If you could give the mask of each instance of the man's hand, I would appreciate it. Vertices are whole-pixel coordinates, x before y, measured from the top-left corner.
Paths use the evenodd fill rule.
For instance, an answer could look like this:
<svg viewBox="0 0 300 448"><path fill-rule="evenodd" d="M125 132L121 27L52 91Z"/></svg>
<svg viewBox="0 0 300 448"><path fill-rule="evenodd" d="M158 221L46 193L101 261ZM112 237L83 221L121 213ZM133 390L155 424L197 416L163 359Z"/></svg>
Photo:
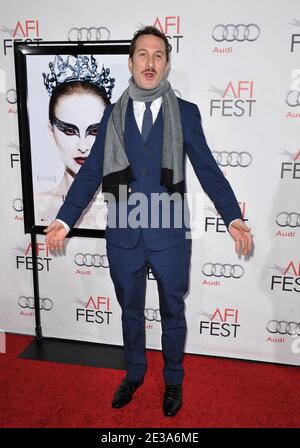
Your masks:
<svg viewBox="0 0 300 448"><path fill-rule="evenodd" d="M60 221L54 220L44 231L46 234L45 240L48 247L53 250L57 249L59 250L63 249L64 245L64 240L66 236L68 233L64 226Z"/></svg>
<svg viewBox="0 0 300 448"><path fill-rule="evenodd" d="M237 219L231 224L228 230L231 235L235 241L235 247L236 253L246 255L250 252L253 243L252 239L252 235L250 234L250 230L251 230L241 219Z"/></svg>

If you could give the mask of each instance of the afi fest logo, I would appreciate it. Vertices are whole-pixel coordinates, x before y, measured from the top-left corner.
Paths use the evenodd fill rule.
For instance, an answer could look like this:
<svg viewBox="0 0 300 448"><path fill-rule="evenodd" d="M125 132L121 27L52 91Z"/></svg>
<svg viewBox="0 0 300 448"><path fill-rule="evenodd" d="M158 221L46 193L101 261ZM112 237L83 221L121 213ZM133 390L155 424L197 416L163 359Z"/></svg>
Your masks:
<svg viewBox="0 0 300 448"><path fill-rule="evenodd" d="M36 248L37 264L37 268L39 271L43 270L50 271L50 263L52 259L49 256L49 249L45 243L37 243ZM25 249L19 248L16 249L23 252L23 255L16 255L16 265L17 269L33 270L32 246L30 242Z"/></svg>
<svg viewBox="0 0 300 448"><path fill-rule="evenodd" d="M248 42L250 43L255 41L259 38L260 34L260 27L256 24L252 23L248 24L238 23L240 24L218 24L213 28L212 33L212 37L215 42L220 43L228 45L224 47L217 46L213 48L212 52L218 54L229 54L233 52L233 46L227 46L235 42L239 43L244 42L242 43Z"/></svg>
<svg viewBox="0 0 300 448"><path fill-rule="evenodd" d="M172 52L180 53L180 44L183 37L181 33L181 23L180 16L166 16L163 18L157 17L155 20L153 25L166 35L170 42L169 42L172 48Z"/></svg>
<svg viewBox="0 0 300 448"><path fill-rule="evenodd" d="M96 297L90 296L87 302L76 299L78 300L75 301L83 306L76 308L76 322L83 322L93 324L110 325L110 317L113 313L110 310L110 297L102 296L98 296Z"/></svg>
<svg viewBox="0 0 300 448"><path fill-rule="evenodd" d="M288 151L284 149L282 150L281 154L288 157L291 160L288 162L283 162L281 163L281 167L280 178L283 179L287 179L288 181L298 179L300 179L300 147L295 153Z"/></svg>
<svg viewBox="0 0 300 448"><path fill-rule="evenodd" d="M207 334L210 336L219 337L227 337L235 339L237 335L238 328L241 326L238 322L238 318L239 310L231 308L224 308L223 312L220 308L217 308L211 316L206 313L202 313L209 319L205 320L201 320L199 330L200 335Z"/></svg>
<svg viewBox="0 0 300 448"><path fill-rule="evenodd" d="M285 101L287 105L288 107L289 105L289 110L286 114L286 118L300 118L300 69L294 69L291 74L292 79L291 86L291 87L286 96L286 100Z"/></svg>
<svg viewBox="0 0 300 448"><path fill-rule="evenodd" d="M20 157L19 145L12 142L10 142L6 145L8 146L10 151L10 168L14 168L16 165L19 169Z"/></svg>
<svg viewBox="0 0 300 448"><path fill-rule="evenodd" d="M254 82L247 80L240 80L235 82L229 81L224 91L214 87L208 90L217 94L220 98L211 99L210 104L210 116L235 117L251 117L253 112L253 104L257 102L254 98Z"/></svg>
<svg viewBox="0 0 300 448"><path fill-rule="evenodd" d="M205 208L207 214L205 218L205 226L204 231L207 232L212 231L210 232L221 233L227 233L227 229L225 224L222 218L214 207L208 204ZM239 202L242 214L243 220L245 222L249 221L247 217L246 219L246 202Z"/></svg>
<svg viewBox="0 0 300 448"><path fill-rule="evenodd" d="M3 39L3 54L6 56L8 52L12 51L14 41L35 42L39 42L43 40L40 36L39 21L36 19L29 19L25 20L19 20L13 28L9 28L5 26L2 26L1 31L7 34L11 37Z"/></svg>
<svg viewBox="0 0 300 448"><path fill-rule="evenodd" d="M292 53L296 51L297 49L299 52L300 48L300 34L298 33L294 34L293 32L291 39L291 50L290 50ZM290 22L289 25L299 27L299 32L300 30L300 20L294 19L293 18L293 22Z"/></svg>
<svg viewBox="0 0 300 448"><path fill-rule="evenodd" d="M279 272L280 275L272 275L271 280L271 291L296 292L300 293L300 262L295 262L290 260L286 267L282 267L273 264L271 268Z"/></svg>

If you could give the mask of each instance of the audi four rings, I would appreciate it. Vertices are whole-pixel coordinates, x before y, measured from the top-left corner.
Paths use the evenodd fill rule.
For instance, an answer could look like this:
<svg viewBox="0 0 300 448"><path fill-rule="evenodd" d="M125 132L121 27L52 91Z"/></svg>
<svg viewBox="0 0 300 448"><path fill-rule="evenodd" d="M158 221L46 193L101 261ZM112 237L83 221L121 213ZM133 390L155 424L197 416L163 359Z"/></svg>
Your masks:
<svg viewBox="0 0 300 448"><path fill-rule="evenodd" d="M276 220L276 224L281 227L292 227L292 228L296 227L300 227L300 213L294 212L281 212L277 214Z"/></svg>
<svg viewBox="0 0 300 448"><path fill-rule="evenodd" d="M213 154L215 159L218 164L219 165L223 167L227 166L236 167L238 166L243 167L247 167L251 164L252 160L252 155L248 152L242 151L244 152L230 151L232 152L224 151L212 151L212 155Z"/></svg>
<svg viewBox="0 0 300 448"><path fill-rule="evenodd" d="M215 41L220 42L226 41L229 42L237 41L241 42L246 41L253 41L257 40L260 34L260 30L259 26L253 23L248 24L226 24L228 25L219 24L214 27L212 32L212 36Z"/></svg>
<svg viewBox="0 0 300 448"><path fill-rule="evenodd" d="M93 267L100 268L98 267L108 268L109 266L108 262L107 255L92 254L88 253L85 254L81 253L77 253L75 256L74 260L75 264L81 267L84 266L89 267Z"/></svg>
<svg viewBox="0 0 300 448"><path fill-rule="evenodd" d="M13 209L18 212L24 211L23 210L23 200L20 198L15 198L13 202Z"/></svg>
<svg viewBox="0 0 300 448"><path fill-rule="evenodd" d="M10 104L16 104L17 102L16 89L12 89L14 88L10 89L6 92L6 101Z"/></svg>
<svg viewBox="0 0 300 448"><path fill-rule="evenodd" d="M146 320L150 321L154 321L161 322L160 314L160 310L159 309L145 308L144 311L144 315L146 319Z"/></svg>
<svg viewBox="0 0 300 448"><path fill-rule="evenodd" d="M289 322L285 321L270 320L268 323L266 328L268 332L273 333L273 334L278 333L282 335L288 334L289 335L296 335L294 334L300 335L300 323L295 322L293 321Z"/></svg>
<svg viewBox="0 0 300 448"><path fill-rule="evenodd" d="M34 297L19 296L18 303L21 308L26 308L33 309L35 308L34 303ZM40 308L41 310L50 311L53 307L53 302L51 299L47 298L40 298L39 303L40 301Z"/></svg>
<svg viewBox="0 0 300 448"><path fill-rule="evenodd" d="M74 27L69 30L68 36L68 40L71 41L104 41L108 41L110 38L110 30L106 27L100 26L102 27L88 27L90 28L84 27L78 28Z"/></svg>
<svg viewBox="0 0 300 448"><path fill-rule="evenodd" d="M214 263L205 263L202 269L202 273L206 276L224 277L227 278L240 278L243 276L244 272L244 268L240 265L235 264L235 265L228 264Z"/></svg>
<svg viewBox="0 0 300 448"><path fill-rule="evenodd" d="M294 107L299 106L300 104L300 91L298 90L293 90L289 91L286 98L286 102L289 106Z"/></svg>

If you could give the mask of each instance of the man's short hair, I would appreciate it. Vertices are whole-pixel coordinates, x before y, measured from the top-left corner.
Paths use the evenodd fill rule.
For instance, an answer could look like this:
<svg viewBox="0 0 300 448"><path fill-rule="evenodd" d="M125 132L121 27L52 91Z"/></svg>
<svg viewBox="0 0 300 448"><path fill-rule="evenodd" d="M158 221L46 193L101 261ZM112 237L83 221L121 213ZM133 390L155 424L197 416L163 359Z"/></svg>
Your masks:
<svg viewBox="0 0 300 448"><path fill-rule="evenodd" d="M166 55L167 63L169 60L169 56L171 49L171 47L165 34L163 33L158 29L154 26L146 26L136 31L131 42L129 53L130 58L132 58L135 51L136 46L136 42L139 37L143 35L152 35L158 37L163 40L165 44Z"/></svg>

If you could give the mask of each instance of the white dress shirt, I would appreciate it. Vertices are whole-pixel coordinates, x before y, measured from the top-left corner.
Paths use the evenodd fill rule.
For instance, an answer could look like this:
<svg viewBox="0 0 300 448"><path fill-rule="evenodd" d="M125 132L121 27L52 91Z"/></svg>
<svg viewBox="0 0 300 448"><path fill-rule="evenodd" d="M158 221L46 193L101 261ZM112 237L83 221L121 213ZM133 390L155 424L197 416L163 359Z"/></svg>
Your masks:
<svg viewBox="0 0 300 448"><path fill-rule="evenodd" d="M146 108L145 103L141 101L135 101L134 99L133 104L133 108L134 114L139 131L141 132L144 112ZM152 113L153 121L153 125L158 115L162 102L162 97L160 97L152 101L150 108ZM65 229L69 232L70 231L70 227L63 221L59 219L56 220L60 222L64 225ZM236 219L232 221L231 221L228 228L229 229L231 225L234 221L238 220L240 219Z"/></svg>

